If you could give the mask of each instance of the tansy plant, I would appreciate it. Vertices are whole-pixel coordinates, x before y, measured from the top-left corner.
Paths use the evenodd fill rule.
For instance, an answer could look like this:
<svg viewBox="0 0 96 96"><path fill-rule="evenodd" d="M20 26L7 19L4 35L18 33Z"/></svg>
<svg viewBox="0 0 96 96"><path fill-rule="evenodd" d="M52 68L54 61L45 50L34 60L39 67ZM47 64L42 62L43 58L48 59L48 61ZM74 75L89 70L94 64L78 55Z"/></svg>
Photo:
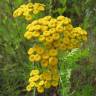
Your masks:
<svg viewBox="0 0 96 96"><path fill-rule="evenodd" d="M30 78L29 76L28 84L26 88L27 91L30 91L35 88L38 92L39 93L43 93L46 89L54 87L54 88L58 88L58 87L60 83L60 75L58 65L61 64L58 58L60 55L61 51L63 54L63 52L71 50L75 48L79 48L82 44L83 42L87 40L87 32L81 28L80 27L76 27L74 28L71 23L71 19L67 17L61 16L56 17L58 18L54 18L51 16L46 16L33 21L26 27L26 31L27 30L24 35L24 36L27 40L31 40L33 42L31 48L29 48L28 53L29 59L32 63L34 66L34 67L30 73ZM22 16L26 18L24 19L31 20L33 15L39 13L40 11L44 11L44 7L45 5L38 3L30 3L22 5L19 8L14 11L13 16L15 17Z"/></svg>

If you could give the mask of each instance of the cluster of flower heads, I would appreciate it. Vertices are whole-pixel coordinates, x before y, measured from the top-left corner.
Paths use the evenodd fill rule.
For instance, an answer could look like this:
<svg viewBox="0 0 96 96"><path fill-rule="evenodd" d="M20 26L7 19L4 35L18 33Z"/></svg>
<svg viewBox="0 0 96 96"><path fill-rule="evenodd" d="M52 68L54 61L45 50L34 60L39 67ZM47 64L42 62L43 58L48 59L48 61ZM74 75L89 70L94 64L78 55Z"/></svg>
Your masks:
<svg viewBox="0 0 96 96"><path fill-rule="evenodd" d="M57 55L58 55L58 51L54 48L47 49L47 50L43 48L36 44L37 45L33 45L35 46L33 47L28 50L29 60L32 62L38 62L38 63L42 65L40 66L47 68L45 67L56 66L58 64L58 60Z"/></svg>
<svg viewBox="0 0 96 96"><path fill-rule="evenodd" d="M40 71L38 70L32 70L30 73L30 77L28 81L29 83L26 88L28 92L29 91L30 91L35 87L39 93L43 93L45 89L47 89L51 87L57 87L59 82L57 81L59 81L59 77L57 69L56 71L55 69L53 73L49 71L45 72L44 72L40 74Z"/></svg>
<svg viewBox="0 0 96 96"><path fill-rule="evenodd" d="M87 40L87 32L79 27L75 27L75 28L72 26L70 18L69 18L62 16L58 16L56 19L51 17L52 16L46 16L37 20L35 20L30 24L28 25L26 29L27 29L27 32L25 32L24 37L28 39L29 40L36 40L41 43L45 46L49 48L53 47L51 48L66 50L79 47L82 42L83 40L83 42Z"/></svg>
<svg viewBox="0 0 96 96"><path fill-rule="evenodd" d="M25 32L24 37L29 40L33 41L33 44L31 48L29 48L28 52L29 60L35 64L37 69L33 69L30 74L29 81L29 83L26 88L28 92L29 90L30 92L33 88L37 88L36 89L39 93L43 93L46 88L54 87L58 87L60 78L59 74L58 69L59 60L58 59L59 51L62 51L71 50L71 49L80 47L80 46L83 42L87 40L87 32L81 28L80 27L76 27L74 28L71 23L71 19L67 17L61 16L56 17L58 18L54 18L50 16L46 16L37 20L31 21L33 22L26 27L27 32ZM44 11L44 5L39 3L31 4L33 3L29 3L27 4L22 5L14 12L13 16L16 17L23 15L28 20L30 20L32 15L32 14L36 14L41 11ZM45 71L41 69L46 69L46 71ZM40 69L42 70L39 70Z"/></svg>
<svg viewBox="0 0 96 96"><path fill-rule="evenodd" d="M31 20L32 19L32 15L35 14L39 13L40 11L44 11L44 7L45 5L44 4L36 3L32 4L34 3L27 3L29 4L24 4L19 7L19 8L14 11L13 16L16 17L20 16L24 16L26 20Z"/></svg>
<svg viewBox="0 0 96 96"><path fill-rule="evenodd" d="M33 47L28 50L29 60L32 62L36 62L36 64L38 63L43 68L47 68L48 70L48 72L43 73L36 75L36 79L38 76L38 81L37 78L35 83L34 81L34 87L36 87L38 92L40 92L40 93L44 92L44 89L49 88L53 86L54 87L58 87L60 77L58 73L58 66L59 62L58 58L59 50L62 51L70 50L74 48L78 48L82 42L83 42L87 40L87 32L79 27L75 27L75 28L72 26L70 18L69 18L62 16L58 16L56 19L51 17L52 16L46 16L37 20L35 20L30 24L26 27L27 31L26 33L25 31L24 37L29 40L32 40L34 44ZM27 89L28 91L32 90L31 83L31 81L33 85L33 81L35 77L33 74L29 79L29 86L28 84ZM34 71L33 69L32 72ZM44 75L43 77L41 76ZM53 78L54 76L54 80ZM47 82L47 86L46 84ZM45 78L47 79L44 79ZM50 80L47 80L48 79Z"/></svg>

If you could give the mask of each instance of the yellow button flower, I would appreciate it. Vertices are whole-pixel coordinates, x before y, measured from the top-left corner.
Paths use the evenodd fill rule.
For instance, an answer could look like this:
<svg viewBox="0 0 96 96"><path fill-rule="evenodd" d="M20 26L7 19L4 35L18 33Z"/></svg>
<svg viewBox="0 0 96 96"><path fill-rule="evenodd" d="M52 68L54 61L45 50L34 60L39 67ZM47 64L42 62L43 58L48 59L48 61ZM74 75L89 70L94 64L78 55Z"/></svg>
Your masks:
<svg viewBox="0 0 96 96"><path fill-rule="evenodd" d="M63 16L59 16L58 15L57 20L60 20L61 21L65 19L65 17Z"/></svg>
<svg viewBox="0 0 96 96"><path fill-rule="evenodd" d="M49 63L48 60L44 60L44 58L41 62L41 66L43 67L47 67Z"/></svg>
<svg viewBox="0 0 96 96"><path fill-rule="evenodd" d="M58 85L58 81L52 81L51 84L53 87L57 87Z"/></svg>
<svg viewBox="0 0 96 96"><path fill-rule="evenodd" d="M40 35L40 33L35 31L33 33L32 31L32 36L35 37L39 37Z"/></svg>
<svg viewBox="0 0 96 96"><path fill-rule="evenodd" d="M56 28L53 28L49 29L50 33L52 34L56 33Z"/></svg>
<svg viewBox="0 0 96 96"><path fill-rule="evenodd" d="M56 24L57 22L58 21L54 18L53 17L50 21L50 23Z"/></svg>
<svg viewBox="0 0 96 96"><path fill-rule="evenodd" d="M53 72L52 79L53 80L59 81L60 77L58 73L56 74L57 73L54 74Z"/></svg>
<svg viewBox="0 0 96 96"><path fill-rule="evenodd" d="M50 31L44 31L43 34L45 36L50 36Z"/></svg>
<svg viewBox="0 0 96 96"><path fill-rule="evenodd" d="M30 85L29 84L26 88L26 89L29 93L32 89Z"/></svg>
<svg viewBox="0 0 96 96"><path fill-rule="evenodd" d="M59 34L60 33L64 32L64 27L63 27L60 25L59 24L56 28L56 30Z"/></svg>
<svg viewBox="0 0 96 96"><path fill-rule="evenodd" d="M43 55L44 49L38 46L39 47L35 48L37 53L41 55L42 53Z"/></svg>
<svg viewBox="0 0 96 96"><path fill-rule="evenodd" d="M51 86L51 82L49 81L45 81L44 86L46 88L50 88Z"/></svg>
<svg viewBox="0 0 96 96"><path fill-rule="evenodd" d="M13 16L13 17L17 17L22 15L23 11L22 13L22 10L18 9L14 11Z"/></svg>
<svg viewBox="0 0 96 96"><path fill-rule="evenodd" d="M50 49L49 52L49 56L57 56L58 55L58 51L55 49Z"/></svg>
<svg viewBox="0 0 96 96"><path fill-rule="evenodd" d="M46 42L48 43L52 43L53 41L53 40L52 36L48 36L47 38L46 36Z"/></svg>
<svg viewBox="0 0 96 96"><path fill-rule="evenodd" d="M30 48L27 53L29 54L27 55L30 55L34 53L35 52L34 48Z"/></svg>
<svg viewBox="0 0 96 96"><path fill-rule="evenodd" d="M32 70L30 74L30 76L37 75L39 75L39 70Z"/></svg>
<svg viewBox="0 0 96 96"><path fill-rule="evenodd" d="M43 6L39 6L38 8L40 11L44 11L45 10Z"/></svg>
<svg viewBox="0 0 96 96"><path fill-rule="evenodd" d="M32 38L32 32L28 31L26 33L25 31L24 37L29 40L30 39Z"/></svg>
<svg viewBox="0 0 96 96"><path fill-rule="evenodd" d="M52 37L54 40L58 40L60 37L59 33L54 33L52 36Z"/></svg>
<svg viewBox="0 0 96 96"><path fill-rule="evenodd" d="M48 26L43 26L45 25L41 26L41 30L42 32L47 31L48 31Z"/></svg>
<svg viewBox="0 0 96 96"><path fill-rule="evenodd" d="M35 85L35 82L32 81L32 83L31 81L29 85L31 86L32 89Z"/></svg>
<svg viewBox="0 0 96 96"><path fill-rule="evenodd" d="M41 23L43 26L48 26L49 22L50 21L46 20L43 19Z"/></svg>
<svg viewBox="0 0 96 96"><path fill-rule="evenodd" d="M29 60L32 62L36 61L35 60L35 55L33 54L29 56Z"/></svg>
<svg viewBox="0 0 96 96"><path fill-rule="evenodd" d="M29 3L26 5L30 8L34 7L33 6L33 3Z"/></svg>
<svg viewBox="0 0 96 96"><path fill-rule="evenodd" d="M31 15L27 15L26 14L25 19L29 21L30 20L32 20L32 16Z"/></svg>
<svg viewBox="0 0 96 96"><path fill-rule="evenodd" d="M37 32L38 31L41 29L41 26L39 25L35 25L34 28Z"/></svg>
<svg viewBox="0 0 96 96"><path fill-rule="evenodd" d="M34 57L35 61L37 61L37 62L41 60L41 56L38 54L37 53Z"/></svg>
<svg viewBox="0 0 96 96"><path fill-rule="evenodd" d="M72 22L71 21L69 18L65 17L64 21L64 25L66 25Z"/></svg>
<svg viewBox="0 0 96 96"><path fill-rule="evenodd" d="M49 57L49 53L48 52L44 52L42 55L43 60L44 59L48 59Z"/></svg>
<svg viewBox="0 0 96 96"><path fill-rule="evenodd" d="M43 72L40 77L41 77L41 79L48 81L50 81L52 79L51 76L51 72Z"/></svg>
<svg viewBox="0 0 96 96"><path fill-rule="evenodd" d="M40 76L39 75L35 75L29 78L29 82L34 82L39 80Z"/></svg>
<svg viewBox="0 0 96 96"><path fill-rule="evenodd" d="M28 31L32 31L33 32L35 28L33 25L30 25L26 28L28 28Z"/></svg>
<svg viewBox="0 0 96 96"><path fill-rule="evenodd" d="M52 23L52 22L48 24L48 27L51 28L55 28L56 27L56 23Z"/></svg>
<svg viewBox="0 0 96 96"><path fill-rule="evenodd" d="M47 72L44 74L47 81L50 81L52 79L51 74L51 72Z"/></svg>
<svg viewBox="0 0 96 96"><path fill-rule="evenodd" d="M35 81L39 80L40 76L39 78L39 75L35 75L34 77L33 75L33 81Z"/></svg>
<svg viewBox="0 0 96 96"><path fill-rule="evenodd" d="M26 28L27 31L32 25L33 24L28 24ZM33 30L32 29L32 31L33 31Z"/></svg>
<svg viewBox="0 0 96 96"><path fill-rule="evenodd" d="M44 19L49 21L49 20L53 18L50 16L45 16Z"/></svg>
<svg viewBox="0 0 96 96"><path fill-rule="evenodd" d="M41 42L45 41L45 36L44 35L40 35L39 38L40 43Z"/></svg>
<svg viewBox="0 0 96 96"><path fill-rule="evenodd" d="M44 85L44 81L42 79L39 83L39 86L43 86Z"/></svg>
<svg viewBox="0 0 96 96"><path fill-rule="evenodd" d="M38 20L34 20L31 24L32 24L32 26L38 25Z"/></svg>
<svg viewBox="0 0 96 96"><path fill-rule="evenodd" d="M43 93L44 91L44 87L37 87L38 94L39 93Z"/></svg>
<svg viewBox="0 0 96 96"><path fill-rule="evenodd" d="M55 57L50 57L49 60L49 64L54 66L55 65L59 64L58 63L58 59Z"/></svg>
<svg viewBox="0 0 96 96"><path fill-rule="evenodd" d="M72 31L73 27L71 24L68 24L65 29L68 31Z"/></svg>

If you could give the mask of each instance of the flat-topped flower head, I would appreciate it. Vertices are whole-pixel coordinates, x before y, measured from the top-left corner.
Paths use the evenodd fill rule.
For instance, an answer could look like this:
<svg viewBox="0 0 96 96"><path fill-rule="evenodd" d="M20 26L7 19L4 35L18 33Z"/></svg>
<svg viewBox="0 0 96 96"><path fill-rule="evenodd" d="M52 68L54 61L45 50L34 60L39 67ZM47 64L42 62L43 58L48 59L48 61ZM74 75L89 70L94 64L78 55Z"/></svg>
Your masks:
<svg viewBox="0 0 96 96"><path fill-rule="evenodd" d="M44 4L36 3L27 3L29 4L24 4L22 5L13 12L13 17L17 17L22 16L27 20L32 20L32 15L37 14L40 12L45 10L44 6L45 8L45 5Z"/></svg>

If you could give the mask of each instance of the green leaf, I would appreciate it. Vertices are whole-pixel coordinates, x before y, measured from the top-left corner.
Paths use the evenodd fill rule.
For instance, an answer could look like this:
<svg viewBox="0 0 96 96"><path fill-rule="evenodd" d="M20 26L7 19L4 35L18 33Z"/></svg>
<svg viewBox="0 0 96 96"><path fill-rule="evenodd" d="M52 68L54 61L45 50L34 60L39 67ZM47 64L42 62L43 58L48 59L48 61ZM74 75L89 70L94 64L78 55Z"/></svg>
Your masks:
<svg viewBox="0 0 96 96"><path fill-rule="evenodd" d="M60 0L60 3L64 5L62 6L65 6L67 2L67 0Z"/></svg>

